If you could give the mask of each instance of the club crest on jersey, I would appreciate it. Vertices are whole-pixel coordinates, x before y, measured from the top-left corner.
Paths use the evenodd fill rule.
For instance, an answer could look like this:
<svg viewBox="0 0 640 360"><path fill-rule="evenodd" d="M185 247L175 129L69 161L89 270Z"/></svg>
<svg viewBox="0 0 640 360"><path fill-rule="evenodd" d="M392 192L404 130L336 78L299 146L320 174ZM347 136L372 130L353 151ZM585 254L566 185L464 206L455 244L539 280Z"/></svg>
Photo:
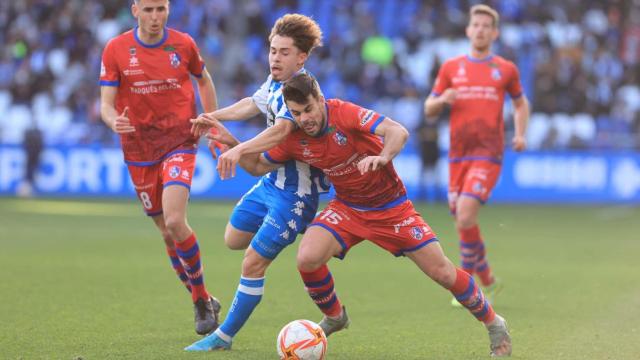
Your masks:
<svg viewBox="0 0 640 360"><path fill-rule="evenodd" d="M337 130L333 137L335 142L339 145L342 146L346 145L347 141L347 137L341 132Z"/></svg>
<svg viewBox="0 0 640 360"><path fill-rule="evenodd" d="M177 68L180 64L181 60L180 61L180 57L177 53L173 52L169 54L169 57L170 63L173 68Z"/></svg>
<svg viewBox="0 0 640 360"><path fill-rule="evenodd" d="M493 68L491 74L492 79L496 80L496 81L501 79L501 74L498 68Z"/></svg>
<svg viewBox="0 0 640 360"><path fill-rule="evenodd" d="M180 170L181 170L179 166L173 165L175 166L172 166L169 172L169 176L172 178L177 178L180 174Z"/></svg>
<svg viewBox="0 0 640 360"><path fill-rule="evenodd" d="M411 230L411 235L414 239L419 240L420 240L423 238L424 234L422 229L418 226L414 226Z"/></svg>

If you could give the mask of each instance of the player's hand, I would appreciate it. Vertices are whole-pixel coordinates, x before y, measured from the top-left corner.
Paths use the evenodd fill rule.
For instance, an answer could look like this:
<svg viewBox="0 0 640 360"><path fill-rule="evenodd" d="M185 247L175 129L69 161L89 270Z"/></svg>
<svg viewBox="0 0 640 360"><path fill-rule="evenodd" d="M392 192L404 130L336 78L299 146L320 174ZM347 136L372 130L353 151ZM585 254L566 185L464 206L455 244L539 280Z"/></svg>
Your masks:
<svg viewBox="0 0 640 360"><path fill-rule="evenodd" d="M206 136L208 139L217 142L221 146L226 146L226 148L231 148L239 144L239 142L220 121L216 120L211 121L208 119L207 121L213 126L208 130ZM221 147L217 147L221 149Z"/></svg>
<svg viewBox="0 0 640 360"><path fill-rule="evenodd" d="M389 161L386 157L380 156L368 156L362 160L358 163L357 167L361 174L363 174L369 171L375 171L385 166Z"/></svg>
<svg viewBox="0 0 640 360"><path fill-rule="evenodd" d="M208 136L207 134L207 138L209 138L208 143L208 147L211 153L214 160L218 159L218 151L222 154L226 152L229 148L229 146L222 143L216 140L210 138L210 137L214 137L218 134L218 130L215 128L210 128Z"/></svg>
<svg viewBox="0 0 640 360"><path fill-rule="evenodd" d="M526 138L523 136L519 136L517 135L513 137L512 142L512 146L515 151L520 152L526 149Z"/></svg>
<svg viewBox="0 0 640 360"><path fill-rule="evenodd" d="M215 122L219 121L212 115L207 113L202 113L195 119L191 119L190 122L192 123L191 132L194 136L199 137L204 135L208 133L211 128L215 127Z"/></svg>
<svg viewBox="0 0 640 360"><path fill-rule="evenodd" d="M119 134L136 132L135 127L132 126L128 117L128 113L129 107L125 107L122 113L116 117L112 124L112 130Z"/></svg>
<svg viewBox="0 0 640 360"><path fill-rule="evenodd" d="M445 90L441 96L442 101L447 104L449 105L453 105L457 97L457 90L456 90L452 88L449 88Z"/></svg>
<svg viewBox="0 0 640 360"><path fill-rule="evenodd" d="M238 163L242 154L239 148L231 148L220 156L217 164L217 168L219 175L222 180L235 177L236 173L236 166Z"/></svg>

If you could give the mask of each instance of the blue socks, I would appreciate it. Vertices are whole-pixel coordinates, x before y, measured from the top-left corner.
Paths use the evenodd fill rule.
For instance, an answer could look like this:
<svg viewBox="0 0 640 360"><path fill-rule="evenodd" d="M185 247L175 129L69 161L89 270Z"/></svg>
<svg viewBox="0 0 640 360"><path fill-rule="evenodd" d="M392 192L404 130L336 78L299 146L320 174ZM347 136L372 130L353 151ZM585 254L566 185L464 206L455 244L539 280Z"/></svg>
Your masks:
<svg viewBox="0 0 640 360"><path fill-rule="evenodd" d="M260 301L264 292L264 284L265 278L249 278L241 277L237 291L231 307L223 323L215 332L222 340L230 342L232 337L240 330Z"/></svg>

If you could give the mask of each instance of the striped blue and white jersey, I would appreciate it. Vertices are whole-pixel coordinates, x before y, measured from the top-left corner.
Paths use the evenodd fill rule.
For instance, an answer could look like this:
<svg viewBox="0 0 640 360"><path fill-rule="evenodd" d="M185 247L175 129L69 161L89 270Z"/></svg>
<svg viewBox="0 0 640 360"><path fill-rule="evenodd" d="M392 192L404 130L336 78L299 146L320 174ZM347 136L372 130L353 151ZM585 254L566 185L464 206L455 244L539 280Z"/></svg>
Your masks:
<svg viewBox="0 0 640 360"><path fill-rule="evenodd" d="M329 190L330 185L321 170L298 161L292 160L285 163L284 166L264 176L264 181L269 182L279 189L288 191L294 193L300 197L308 195L316 196ZM275 120L279 118L296 123L293 117L286 106L282 92L282 87L283 83L273 80L270 74L267 79L251 98L260 110L267 118L267 127L271 127L275 124ZM302 73L307 71L301 68Z"/></svg>

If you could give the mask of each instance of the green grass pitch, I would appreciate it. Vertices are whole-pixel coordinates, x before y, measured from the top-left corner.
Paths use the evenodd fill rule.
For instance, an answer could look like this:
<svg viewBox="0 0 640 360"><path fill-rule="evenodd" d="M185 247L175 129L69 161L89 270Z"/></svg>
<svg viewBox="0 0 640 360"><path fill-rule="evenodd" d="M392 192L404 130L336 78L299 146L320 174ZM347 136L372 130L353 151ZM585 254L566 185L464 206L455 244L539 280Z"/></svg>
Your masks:
<svg viewBox="0 0 640 360"><path fill-rule="evenodd" d="M0 359L277 359L275 344L279 329L290 320L304 318L317 321L322 317L306 294L295 268L297 243L285 250L268 270L264 299L234 341L232 352L191 354L181 349L198 339L193 330L191 301L171 269L159 235L135 201L90 201L20 200L0 198ZM513 340L513 359L640 359L640 209L624 207L570 207L489 205L482 211L481 222L494 272L504 280L505 288L494 304L496 311L504 315L510 324ZM428 279L406 258L395 258L367 242L351 250L345 261L333 260L329 263L336 280L336 288L352 319L351 328L329 338L328 359L488 359L488 337L483 327L466 311L449 307L450 294ZM233 204L192 202L188 217L200 240L208 289L223 302L223 317L233 298L239 275L242 252L228 250L223 243L222 234ZM452 221L445 206L418 205L419 210L438 235L447 255L458 264L457 241Z"/></svg>

